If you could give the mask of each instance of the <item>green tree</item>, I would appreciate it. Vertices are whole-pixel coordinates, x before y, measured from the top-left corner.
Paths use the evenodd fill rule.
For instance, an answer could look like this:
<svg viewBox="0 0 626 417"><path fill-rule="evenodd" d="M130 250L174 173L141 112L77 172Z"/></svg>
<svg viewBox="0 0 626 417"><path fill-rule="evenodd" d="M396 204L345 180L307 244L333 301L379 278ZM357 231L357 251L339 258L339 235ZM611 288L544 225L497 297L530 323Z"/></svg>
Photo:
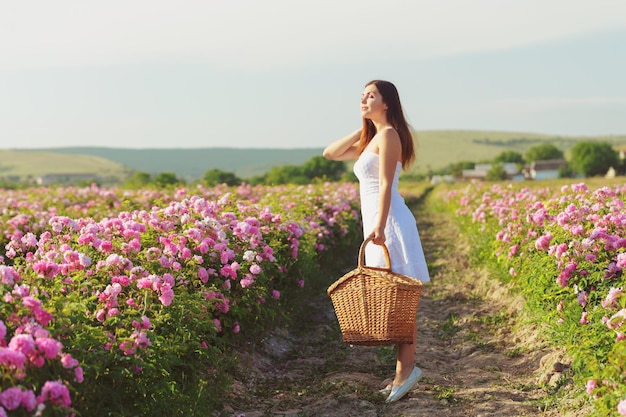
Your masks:
<svg viewBox="0 0 626 417"><path fill-rule="evenodd" d="M151 177L149 173L139 171L135 171L124 183L124 187L130 188L137 189L144 187L151 182Z"/></svg>
<svg viewBox="0 0 626 417"><path fill-rule="evenodd" d="M459 161L461 162L457 162L450 165L447 171L452 175L455 177L461 177L464 169L472 169L474 168L476 164L475 162L467 161Z"/></svg>
<svg viewBox="0 0 626 417"><path fill-rule="evenodd" d="M504 151L502 152L494 158L493 162L497 162L506 163L506 162L522 164L525 162L524 158L522 154L516 151L512 151Z"/></svg>
<svg viewBox="0 0 626 417"><path fill-rule="evenodd" d="M300 166L290 165L281 166L272 168L265 176L265 184L268 185L293 184L306 184L310 183L310 179L304 174L303 170Z"/></svg>
<svg viewBox="0 0 626 417"><path fill-rule="evenodd" d="M322 179L326 179L330 181L339 181L346 170L345 162L342 162L329 160L321 156L315 156L304 163L302 170L304 175L310 179L318 178Z"/></svg>
<svg viewBox="0 0 626 417"><path fill-rule="evenodd" d="M154 184L160 187L164 187L177 185L184 184L184 181L180 179L172 172L161 172L156 175L153 181Z"/></svg>
<svg viewBox="0 0 626 417"><path fill-rule="evenodd" d="M610 167L618 167L620 162L618 152L614 150L610 144L605 142L599 142L583 141L576 144L571 150L571 162L572 168L575 172L589 176L593 176L604 175Z"/></svg>
<svg viewBox="0 0 626 417"><path fill-rule="evenodd" d="M568 163L568 164L558 169L558 177L561 178L573 178L575 177L575 173L572 169L571 164Z"/></svg>
<svg viewBox="0 0 626 417"><path fill-rule="evenodd" d="M552 144L547 143L532 147L526 152L525 159L528 163L535 161L542 160L563 159L564 156L562 151Z"/></svg>
<svg viewBox="0 0 626 417"><path fill-rule="evenodd" d="M203 179L208 186L215 186L221 184L225 184L229 186L235 186L241 184L241 179L231 172L227 172L217 169L211 169L204 174Z"/></svg>
<svg viewBox="0 0 626 417"><path fill-rule="evenodd" d="M508 178L506 171L504 169L503 165L500 163L495 163L487 173L486 175L486 179L490 181L495 181L504 180Z"/></svg>

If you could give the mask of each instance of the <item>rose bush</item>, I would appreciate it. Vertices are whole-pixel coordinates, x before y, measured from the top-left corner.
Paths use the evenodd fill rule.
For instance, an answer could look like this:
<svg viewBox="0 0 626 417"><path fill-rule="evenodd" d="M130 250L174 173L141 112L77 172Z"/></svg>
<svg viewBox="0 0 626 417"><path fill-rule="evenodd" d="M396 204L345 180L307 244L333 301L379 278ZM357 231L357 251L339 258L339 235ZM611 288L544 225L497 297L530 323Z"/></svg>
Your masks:
<svg viewBox="0 0 626 417"><path fill-rule="evenodd" d="M488 236L489 241L486 245L498 268L508 271L508 280L524 295L529 305L548 327L554 343L566 345L575 359L574 368L582 388L593 398L598 415L626 414L623 410L626 399L626 297L624 291L626 260L626 210L624 210L626 185L602 186L592 189L584 183L570 184L557 188L533 188L474 183L465 189L451 191L447 197L457 214L472 221L465 226L476 235Z"/></svg>
<svg viewBox="0 0 626 417"><path fill-rule="evenodd" d="M80 415L205 415L219 406L237 355L234 348L241 337L250 337L267 329L308 286L314 285L321 261L356 245L359 236L358 191L354 184L320 184L307 186L255 187L250 186L185 189L136 192L96 187L78 188L34 189L0 192L0 228L3 232L0 259L0 367L3 376L0 397L0 411L12 415L35 415L38 411L58 416L74 412Z"/></svg>

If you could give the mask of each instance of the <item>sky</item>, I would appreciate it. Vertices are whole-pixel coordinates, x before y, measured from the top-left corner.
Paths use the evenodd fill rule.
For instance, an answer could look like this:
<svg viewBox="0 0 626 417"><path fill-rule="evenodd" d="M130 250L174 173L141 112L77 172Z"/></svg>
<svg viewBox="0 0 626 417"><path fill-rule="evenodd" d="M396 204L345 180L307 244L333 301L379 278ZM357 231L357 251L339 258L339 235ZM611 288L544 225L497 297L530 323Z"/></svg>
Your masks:
<svg viewBox="0 0 626 417"><path fill-rule="evenodd" d="M384 78L397 86L408 122L417 130L490 130L571 136L626 135L626 0L258 0L111 0L105 1L65 0L0 0L0 149L41 148L76 146L135 148L320 148L360 127L359 99L366 81Z"/></svg>

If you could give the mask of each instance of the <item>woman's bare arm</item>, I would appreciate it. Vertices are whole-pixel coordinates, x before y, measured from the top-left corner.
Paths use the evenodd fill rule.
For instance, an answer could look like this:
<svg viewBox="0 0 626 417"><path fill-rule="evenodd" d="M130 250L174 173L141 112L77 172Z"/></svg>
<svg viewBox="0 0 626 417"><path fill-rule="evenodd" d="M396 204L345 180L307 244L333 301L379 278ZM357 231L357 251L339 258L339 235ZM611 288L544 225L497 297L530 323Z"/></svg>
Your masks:
<svg viewBox="0 0 626 417"><path fill-rule="evenodd" d="M375 227L370 235L374 244L383 244L386 238L384 233L390 209L392 188L393 182L398 161L401 155L401 143L398 133L393 129L386 129L378 133L382 136L378 142L380 168L379 175L379 216Z"/></svg>
<svg viewBox="0 0 626 417"><path fill-rule="evenodd" d="M360 138L361 133L361 129L360 129L342 138L335 141L326 147L323 152L323 157L330 160L341 161L357 159L357 144Z"/></svg>

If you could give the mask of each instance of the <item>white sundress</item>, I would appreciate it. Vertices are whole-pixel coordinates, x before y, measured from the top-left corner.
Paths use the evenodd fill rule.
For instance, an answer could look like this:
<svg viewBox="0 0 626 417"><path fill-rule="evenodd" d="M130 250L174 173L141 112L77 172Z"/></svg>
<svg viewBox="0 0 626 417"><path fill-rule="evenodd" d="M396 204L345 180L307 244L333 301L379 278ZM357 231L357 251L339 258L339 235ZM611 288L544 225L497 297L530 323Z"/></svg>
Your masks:
<svg viewBox="0 0 626 417"><path fill-rule="evenodd" d="M398 190L398 183L402 165L398 161L393 181L389 215L385 229L385 245L389 252L392 271L417 279L425 283L430 281L428 269L415 219ZM379 155L373 152L365 150L355 162L353 169L360 183L360 198L364 237L368 236L373 230L377 222L379 207ZM387 267L386 261L382 247L369 242L365 248L365 265L376 267Z"/></svg>

